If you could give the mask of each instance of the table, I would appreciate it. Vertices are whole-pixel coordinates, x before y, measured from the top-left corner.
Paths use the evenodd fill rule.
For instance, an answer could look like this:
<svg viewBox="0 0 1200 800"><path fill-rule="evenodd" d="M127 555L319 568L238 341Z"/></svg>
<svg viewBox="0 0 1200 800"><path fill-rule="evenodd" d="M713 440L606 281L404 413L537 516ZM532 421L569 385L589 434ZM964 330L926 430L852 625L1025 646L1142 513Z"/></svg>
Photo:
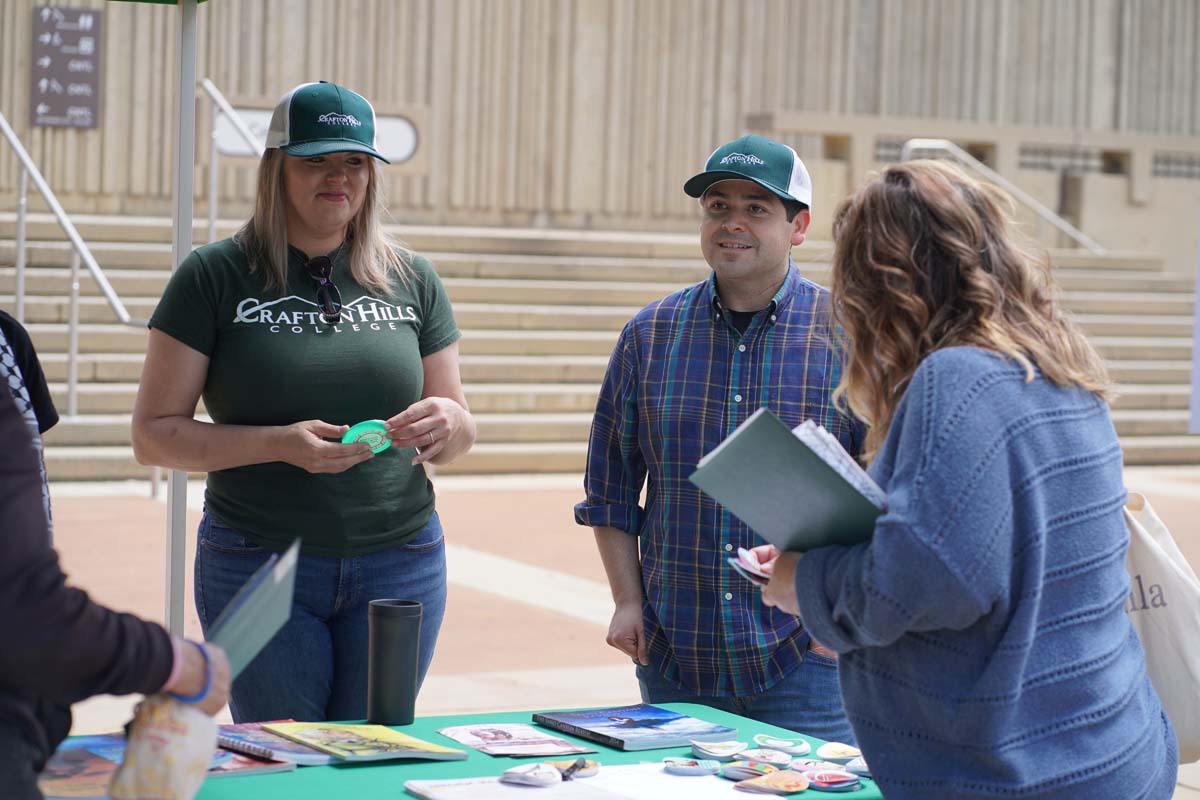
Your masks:
<svg viewBox="0 0 1200 800"><path fill-rule="evenodd" d="M494 757L463 747L437 733L437 729L455 725L498 723L531 723L531 711L420 717L411 724L396 729L418 738L467 750L467 760L436 762L399 760L320 767L300 767L291 772L249 776L238 776L205 781L196 800L333 800L338 797L358 800L394 800L412 797L404 792L403 785L406 780L463 778L482 776L497 776L505 769L520 763L546 759ZM755 734L763 733L783 737L795 737L791 731L700 705L681 703L665 703L660 706L702 719L738 728L738 740L750 742ZM690 755L688 747L627 752L615 750L555 731L555 735L593 747L599 752L590 756L604 765L635 764L645 761L660 761L665 756ZM800 795L808 800L824 797L852 800L881 800L882 795L872 781L864 780L862 789L854 792L827 794L810 790ZM822 740L805 737L812 743L814 752ZM753 798L754 794L736 792L737 797ZM685 789L687 778L680 778L681 786Z"/></svg>

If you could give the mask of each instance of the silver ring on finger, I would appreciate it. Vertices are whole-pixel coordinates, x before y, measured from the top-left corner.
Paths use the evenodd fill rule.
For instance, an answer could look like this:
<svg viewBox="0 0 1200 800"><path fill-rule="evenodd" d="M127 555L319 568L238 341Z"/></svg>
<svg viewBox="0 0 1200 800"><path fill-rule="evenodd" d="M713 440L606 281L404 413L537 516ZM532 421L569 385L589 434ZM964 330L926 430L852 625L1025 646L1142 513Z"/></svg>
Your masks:
<svg viewBox="0 0 1200 800"><path fill-rule="evenodd" d="M433 446L435 442L432 430L427 432L427 433L429 437L429 445L427 445L431 447Z"/></svg>

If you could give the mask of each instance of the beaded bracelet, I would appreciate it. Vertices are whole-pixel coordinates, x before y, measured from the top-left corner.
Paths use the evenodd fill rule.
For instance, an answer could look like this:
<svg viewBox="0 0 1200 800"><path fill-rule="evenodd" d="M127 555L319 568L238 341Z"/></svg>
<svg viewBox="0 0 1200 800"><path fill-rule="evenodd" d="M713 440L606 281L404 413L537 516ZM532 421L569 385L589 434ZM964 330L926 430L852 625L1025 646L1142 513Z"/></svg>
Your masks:
<svg viewBox="0 0 1200 800"><path fill-rule="evenodd" d="M201 643L189 642L199 650L203 659L205 667L205 680L203 688L198 693L191 695L181 695L174 692L167 692L168 696L180 702L187 704L192 704L197 703L205 699L211 690L213 682L213 672L210 658L205 647Z"/></svg>

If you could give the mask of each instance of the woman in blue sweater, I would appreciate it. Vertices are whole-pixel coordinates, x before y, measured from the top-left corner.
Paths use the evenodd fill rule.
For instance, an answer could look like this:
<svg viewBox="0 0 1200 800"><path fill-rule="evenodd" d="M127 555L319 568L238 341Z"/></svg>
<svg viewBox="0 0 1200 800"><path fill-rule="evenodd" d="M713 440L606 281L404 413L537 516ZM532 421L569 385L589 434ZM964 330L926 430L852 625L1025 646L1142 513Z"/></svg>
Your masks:
<svg viewBox="0 0 1200 800"><path fill-rule="evenodd" d="M871 426L865 448L873 478L887 491L888 505L869 543L778 556L763 601L798 614L815 639L837 652L845 708L873 774L889 798L1170 798L1176 780L1175 735L1145 672L1143 650L1123 608L1130 591L1124 560L1129 538L1123 522L1122 453L1108 413L1109 383L1101 358L1060 308L1048 269L1015 244L1008 213L1011 203L958 169L938 162L916 161L890 167L842 205L835 221L834 314L849 356L838 397Z"/></svg>

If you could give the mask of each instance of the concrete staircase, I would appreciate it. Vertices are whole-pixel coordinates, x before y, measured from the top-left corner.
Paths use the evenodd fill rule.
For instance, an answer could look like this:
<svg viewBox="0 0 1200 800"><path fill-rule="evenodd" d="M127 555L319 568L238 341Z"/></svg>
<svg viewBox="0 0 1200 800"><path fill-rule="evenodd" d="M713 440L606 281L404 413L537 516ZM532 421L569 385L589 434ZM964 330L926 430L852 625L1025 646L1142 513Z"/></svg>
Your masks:
<svg viewBox="0 0 1200 800"><path fill-rule="evenodd" d="M707 275L694 235L422 227L406 226L395 233L434 261L448 289L462 331L462 373L471 407L479 423L479 440L470 454L441 473L467 474L580 472L585 464L587 428L607 359L620 328L640 306ZM1112 412L1130 464L1200 463L1200 437L1187 437L1194 281L1165 274L1158 258L1128 254L1099 257L1066 250L1053 255L1066 302L1108 361L1121 393ZM147 469L134 463L129 445L129 419L145 345L146 331L119 325L87 274L82 279L79 416L63 420L47 437L47 463L52 480L93 480L146 477ZM169 275L171 233L169 219L79 216L74 221L133 316L148 318ZM68 248L56 226L46 215L30 215L25 320L39 350L61 412L66 411ZM13 308L15 215L0 213L0 307ZM811 242L794 251L809 278L828 283L830 244ZM218 233L227 236L236 223L227 222Z"/></svg>

